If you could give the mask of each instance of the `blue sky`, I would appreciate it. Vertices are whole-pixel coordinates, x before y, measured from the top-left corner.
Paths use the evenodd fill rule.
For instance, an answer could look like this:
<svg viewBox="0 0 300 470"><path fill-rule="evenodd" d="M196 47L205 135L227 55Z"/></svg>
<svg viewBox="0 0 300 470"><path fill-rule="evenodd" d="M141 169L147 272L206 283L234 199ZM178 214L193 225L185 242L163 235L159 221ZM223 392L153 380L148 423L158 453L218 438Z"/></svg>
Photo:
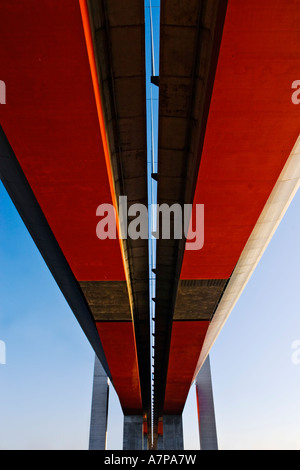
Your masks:
<svg viewBox="0 0 300 470"><path fill-rule="evenodd" d="M41 257L1 183L0 184L0 339L5 342L7 351L6 364L0 366L0 449L87 449L88 443L93 374L94 353ZM300 193L298 192L259 264L217 340L210 354L214 391L218 436L220 449L300 449L300 366L292 362L292 343L300 338L300 253L299 249L300 231ZM109 405L108 449L122 449L123 419L118 399L111 386ZM183 414L185 449L199 449L195 392L193 385ZM154 20L158 18L158 9L153 8ZM152 0L152 6L158 6L160 2Z"/></svg>

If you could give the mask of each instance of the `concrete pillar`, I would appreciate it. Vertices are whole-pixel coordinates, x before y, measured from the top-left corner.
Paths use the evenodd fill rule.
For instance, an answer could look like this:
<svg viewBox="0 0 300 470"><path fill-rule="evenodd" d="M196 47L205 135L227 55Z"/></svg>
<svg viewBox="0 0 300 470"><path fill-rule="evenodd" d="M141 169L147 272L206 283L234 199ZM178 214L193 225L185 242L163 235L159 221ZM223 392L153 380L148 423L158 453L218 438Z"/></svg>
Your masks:
<svg viewBox="0 0 300 470"><path fill-rule="evenodd" d="M163 450L184 450L183 438L183 434L182 415L165 415L163 418Z"/></svg>
<svg viewBox="0 0 300 470"><path fill-rule="evenodd" d="M148 443L147 434L143 434L143 450L147 450Z"/></svg>
<svg viewBox="0 0 300 470"><path fill-rule="evenodd" d="M197 376L196 381L196 388L198 412L199 429L200 439L200 450L218 450L217 434L215 418L213 395L210 365L209 356L208 356Z"/></svg>
<svg viewBox="0 0 300 470"><path fill-rule="evenodd" d="M124 421L123 444L123 450L143 450L143 415L124 415Z"/></svg>
<svg viewBox="0 0 300 470"><path fill-rule="evenodd" d="M157 450L164 450L164 442L163 435L158 435L157 444Z"/></svg>
<svg viewBox="0 0 300 470"><path fill-rule="evenodd" d="M108 407L109 388L107 376L98 358L95 355L93 389L91 415L89 445L89 450L105 450L106 448L107 427Z"/></svg>

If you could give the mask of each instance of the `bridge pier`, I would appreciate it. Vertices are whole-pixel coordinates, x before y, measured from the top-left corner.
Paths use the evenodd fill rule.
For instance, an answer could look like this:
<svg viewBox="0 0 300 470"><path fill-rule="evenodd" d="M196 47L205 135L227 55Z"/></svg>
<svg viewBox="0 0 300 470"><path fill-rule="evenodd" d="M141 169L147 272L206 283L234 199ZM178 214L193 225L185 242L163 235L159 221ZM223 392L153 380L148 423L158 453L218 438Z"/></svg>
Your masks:
<svg viewBox="0 0 300 470"><path fill-rule="evenodd" d="M217 433L216 427L214 405L212 385L210 363L209 356L208 356L197 376L196 381L196 389L198 413L198 417L200 440L200 450L218 450Z"/></svg>
<svg viewBox="0 0 300 470"><path fill-rule="evenodd" d="M164 446L163 435L158 435L157 442L157 450L164 450Z"/></svg>
<svg viewBox="0 0 300 470"><path fill-rule="evenodd" d="M124 415L124 419L123 442L123 450L142 450L144 441L143 434L143 415Z"/></svg>
<svg viewBox="0 0 300 470"><path fill-rule="evenodd" d="M163 450L184 450L183 435L182 415L164 415L163 420Z"/></svg>
<svg viewBox="0 0 300 470"><path fill-rule="evenodd" d="M95 356L93 389L91 414L89 444L89 450L105 450L106 448L107 427L108 407L109 389L108 378L97 356Z"/></svg>

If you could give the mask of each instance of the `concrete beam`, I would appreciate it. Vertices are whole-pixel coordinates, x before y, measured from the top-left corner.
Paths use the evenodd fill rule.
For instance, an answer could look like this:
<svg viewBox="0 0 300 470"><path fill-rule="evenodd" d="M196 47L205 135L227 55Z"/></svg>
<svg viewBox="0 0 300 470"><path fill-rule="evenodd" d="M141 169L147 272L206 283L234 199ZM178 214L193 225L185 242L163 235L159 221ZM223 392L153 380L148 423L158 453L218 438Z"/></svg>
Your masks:
<svg viewBox="0 0 300 470"><path fill-rule="evenodd" d="M210 365L209 356L208 356L197 376L196 381L196 388L198 411L199 430L200 438L200 446L201 450L218 450L217 434L215 416L212 385Z"/></svg>
<svg viewBox="0 0 300 470"><path fill-rule="evenodd" d="M214 80L227 2L220 0L212 1L184 0L179 1L163 0L161 4L160 21L159 116L158 145L158 155L157 204L192 203L196 184ZM154 401L154 416L153 429L156 436L159 418L164 415L165 395L174 312L180 317L191 310L186 308L186 303L177 295L181 269L185 246L185 241L172 238L168 240L158 239L156 257L156 303ZM195 294L194 315L199 315L199 300ZM191 376L187 384L192 382ZM182 399L182 409L185 404ZM179 409L175 412L180 413Z"/></svg>
<svg viewBox="0 0 300 470"><path fill-rule="evenodd" d="M98 358L95 356L93 389L90 427L89 450L106 450L107 427L108 407L109 390L108 378Z"/></svg>
<svg viewBox="0 0 300 470"><path fill-rule="evenodd" d="M148 204L147 179L147 137L146 114L146 80L145 57L145 25L144 2L140 0L132 0L126 4L126 9L122 0L88 0L95 55L98 71L98 78L109 149L116 199L123 194L127 196L128 209L134 203ZM149 283L148 240L134 240L128 238L122 241L122 249L124 257L130 307L134 325L143 410L149 417L151 408L150 361ZM123 302L115 302L116 307L123 306ZM152 428L149 420L148 429Z"/></svg>

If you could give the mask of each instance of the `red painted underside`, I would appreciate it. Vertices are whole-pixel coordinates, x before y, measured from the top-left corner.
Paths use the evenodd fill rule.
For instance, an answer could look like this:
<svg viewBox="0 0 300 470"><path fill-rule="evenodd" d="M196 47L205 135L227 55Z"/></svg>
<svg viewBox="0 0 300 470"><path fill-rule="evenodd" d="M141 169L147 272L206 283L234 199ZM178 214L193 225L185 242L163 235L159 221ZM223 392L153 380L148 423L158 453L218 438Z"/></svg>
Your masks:
<svg viewBox="0 0 300 470"><path fill-rule="evenodd" d="M164 410L165 414L177 414L181 412L184 406L190 387L199 356L199 350L202 346L209 325L209 321L173 321L169 364L168 369L167 384L165 398L165 405Z"/></svg>
<svg viewBox="0 0 300 470"><path fill-rule="evenodd" d="M72 0L55 1L51 0L10 1L6 0L0 3L0 78L5 81L7 90L7 104L0 107L1 123L28 180L75 275L78 280L125 280L124 268L118 239L101 241L96 237L96 225L99 220L96 216L96 210L99 204L112 202L108 176L100 130L79 2Z"/></svg>
<svg viewBox="0 0 300 470"><path fill-rule="evenodd" d="M96 237L96 209L99 204L112 201L109 184L79 6L74 0L60 2L31 0L27 2L6 0L0 3L0 79L5 81L7 88L7 104L0 107L1 123L61 247L78 280L125 280L122 258L118 241L99 241ZM229 0L226 22L194 203L205 203L205 242L202 251L186 251L181 275L181 279L228 278L296 140L300 127L300 109L291 103L291 83L299 78L300 68L300 1ZM192 375L183 378L182 392L171 379L179 360L184 360L184 368L190 371L194 365L194 356L189 360L190 343L194 344L192 331L177 335L174 323L165 410L174 410L172 397L184 393ZM117 339L112 336L111 325L104 326L100 335L106 349L107 358L112 367L117 367L114 356L118 348ZM135 365L132 370L133 389L122 394L123 383L118 391L121 401L129 399L135 389L134 403L138 403L139 393L136 388L137 370ZM127 331L123 339L124 351L134 345L133 336ZM121 374L128 363L124 361L116 374ZM203 341L200 337L197 344L199 352ZM132 328L132 323L122 324Z"/></svg>
<svg viewBox="0 0 300 470"><path fill-rule="evenodd" d="M295 0L229 0L216 76L194 202L205 204L205 235L203 250L185 252L181 274L181 279L192 279L229 278L274 185L295 143L300 131L300 107L291 103L291 83L300 77L300 0Z"/></svg>
<svg viewBox="0 0 300 470"><path fill-rule="evenodd" d="M122 406L125 413L132 414L140 414L142 409L139 381L139 376L137 366L137 361L134 337L133 322L98 322L97 327L101 341L105 351L111 352L107 358L109 368L114 379L114 386L117 391L121 391L121 397L124 397L122 401Z"/></svg>
<svg viewBox="0 0 300 470"><path fill-rule="evenodd" d="M295 143L300 131L300 107L291 103L291 83L300 77L300 0L283 0L229 0L216 76L194 202L205 205L204 248L198 251L185 251L180 279L226 279L230 276L266 202ZM185 395L194 373L195 357L199 357L202 346L202 337L195 348L195 355L190 356L193 339L193 328L178 333L176 328L185 326L174 322L165 406L166 410L179 411L184 403ZM177 374L180 384L172 381L172 373ZM174 400L182 389L182 402ZM186 369L190 372L182 376Z"/></svg>
<svg viewBox="0 0 300 470"><path fill-rule="evenodd" d="M125 280L124 268L118 239L101 241L96 236L96 208L103 203L113 203L109 184L110 170L106 164L86 44L79 2L74 0L55 1L51 0L31 0L26 2L19 0L1 0L0 5L0 79L6 82L7 104L0 106L0 122L58 242L78 281ZM131 323L119 325L103 325L100 334L108 364L112 366L112 376L122 406L140 406L140 391L137 385L138 377ZM116 361L116 349L120 355L118 368ZM128 360L120 361L123 356Z"/></svg>

